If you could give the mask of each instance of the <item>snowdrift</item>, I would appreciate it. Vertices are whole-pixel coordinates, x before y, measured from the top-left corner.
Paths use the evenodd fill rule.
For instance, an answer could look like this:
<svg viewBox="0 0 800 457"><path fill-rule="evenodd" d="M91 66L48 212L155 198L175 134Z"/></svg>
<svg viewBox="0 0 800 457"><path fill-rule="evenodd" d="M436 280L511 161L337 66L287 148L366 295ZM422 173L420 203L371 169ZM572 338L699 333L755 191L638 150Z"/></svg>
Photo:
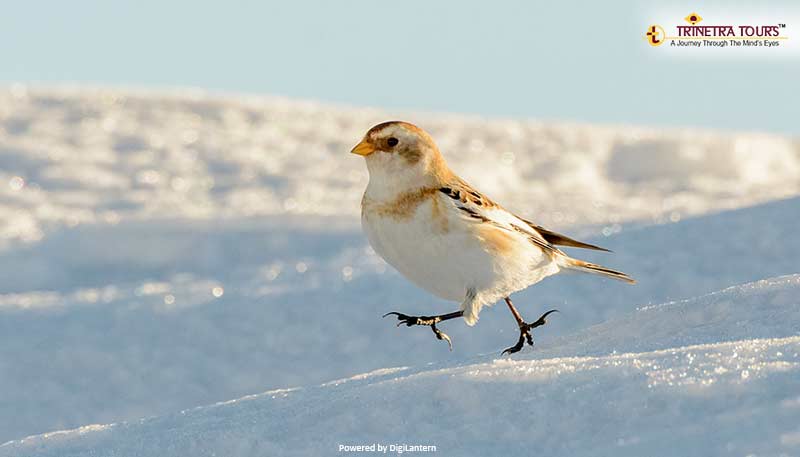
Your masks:
<svg viewBox="0 0 800 457"><path fill-rule="evenodd" d="M694 299L648 307L511 359L485 356L455 362L382 370L313 387L277 390L161 417L120 424L90 426L28 438L0 446L0 455L76 456L81 455L181 455L329 455L337 453L340 445L431 445L445 455L656 455L791 454L800 450L800 333L800 274L741 285Z"/></svg>
<svg viewBox="0 0 800 457"><path fill-rule="evenodd" d="M122 224L133 219L168 218L212 220L270 215L304 214L357 216L367 177L362 160L347 153L371 125L393 118L413 121L432 133L453 169L492 198L519 212L529 212L544 226L605 225L610 232L626 221L662 222L711 211L740 207L800 194L800 148L797 141L777 135L757 133L722 133L693 129L666 129L545 122L379 111L268 97L214 97L195 90L167 94L127 90L30 88L18 85L0 91L0 181L0 212L14 212L15 218L0 218L0 242L41 240L54 228L90 223Z"/></svg>

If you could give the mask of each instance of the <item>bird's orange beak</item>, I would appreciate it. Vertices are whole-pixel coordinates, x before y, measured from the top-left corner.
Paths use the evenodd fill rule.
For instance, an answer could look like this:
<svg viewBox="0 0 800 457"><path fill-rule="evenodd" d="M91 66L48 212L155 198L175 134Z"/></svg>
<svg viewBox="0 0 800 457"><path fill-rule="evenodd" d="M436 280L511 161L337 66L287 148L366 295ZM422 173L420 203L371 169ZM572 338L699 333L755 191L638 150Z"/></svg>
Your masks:
<svg viewBox="0 0 800 457"><path fill-rule="evenodd" d="M367 139L364 139L354 147L351 151L351 153L356 154L363 156L367 156L371 154L377 150Z"/></svg>

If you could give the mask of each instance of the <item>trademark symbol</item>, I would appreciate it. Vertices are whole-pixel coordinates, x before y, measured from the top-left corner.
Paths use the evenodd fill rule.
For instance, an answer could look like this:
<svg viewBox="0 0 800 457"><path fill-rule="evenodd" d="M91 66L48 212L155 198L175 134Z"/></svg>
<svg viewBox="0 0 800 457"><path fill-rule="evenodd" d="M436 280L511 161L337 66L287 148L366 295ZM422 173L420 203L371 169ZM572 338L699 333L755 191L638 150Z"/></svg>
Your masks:
<svg viewBox="0 0 800 457"><path fill-rule="evenodd" d="M786 28L786 24L784 23L780 23L778 24L779 28Z"/></svg>

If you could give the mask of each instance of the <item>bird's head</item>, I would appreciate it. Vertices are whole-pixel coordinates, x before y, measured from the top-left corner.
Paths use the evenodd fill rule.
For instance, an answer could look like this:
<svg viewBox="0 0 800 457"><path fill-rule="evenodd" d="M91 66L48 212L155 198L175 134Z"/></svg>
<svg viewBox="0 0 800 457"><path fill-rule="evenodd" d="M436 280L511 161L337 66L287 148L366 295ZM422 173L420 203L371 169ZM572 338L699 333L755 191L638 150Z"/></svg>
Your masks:
<svg viewBox="0 0 800 457"><path fill-rule="evenodd" d="M375 184L375 180L396 188L401 187L414 188L429 185L434 185L448 177L450 172L436 145L430 135L420 128L410 123L399 121L389 121L374 126L367 132L361 142L353 148L351 152L365 157L370 176L370 184Z"/></svg>

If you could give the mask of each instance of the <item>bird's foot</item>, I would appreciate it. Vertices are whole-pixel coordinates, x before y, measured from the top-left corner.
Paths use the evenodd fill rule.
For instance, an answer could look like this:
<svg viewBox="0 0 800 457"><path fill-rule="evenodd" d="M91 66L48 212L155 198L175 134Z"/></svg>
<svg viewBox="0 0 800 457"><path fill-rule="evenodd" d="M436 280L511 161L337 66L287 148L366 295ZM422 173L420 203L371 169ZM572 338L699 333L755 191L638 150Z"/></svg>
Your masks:
<svg viewBox="0 0 800 457"><path fill-rule="evenodd" d="M415 325L430 326L435 336L439 340L443 340L447 342L451 351L452 351L452 343L450 337L435 326L449 315L441 316L411 316L396 312L390 312L383 315L384 318L390 315L396 315L399 322L397 324L398 327L404 324L409 327Z"/></svg>
<svg viewBox="0 0 800 457"><path fill-rule="evenodd" d="M554 309L545 313L532 323L527 323L523 322L519 325L520 335L517 343L513 346L506 349L502 352L502 355L515 353L520 351L524 346L526 341L530 346L534 346L531 330L545 324L547 316L558 311Z"/></svg>

